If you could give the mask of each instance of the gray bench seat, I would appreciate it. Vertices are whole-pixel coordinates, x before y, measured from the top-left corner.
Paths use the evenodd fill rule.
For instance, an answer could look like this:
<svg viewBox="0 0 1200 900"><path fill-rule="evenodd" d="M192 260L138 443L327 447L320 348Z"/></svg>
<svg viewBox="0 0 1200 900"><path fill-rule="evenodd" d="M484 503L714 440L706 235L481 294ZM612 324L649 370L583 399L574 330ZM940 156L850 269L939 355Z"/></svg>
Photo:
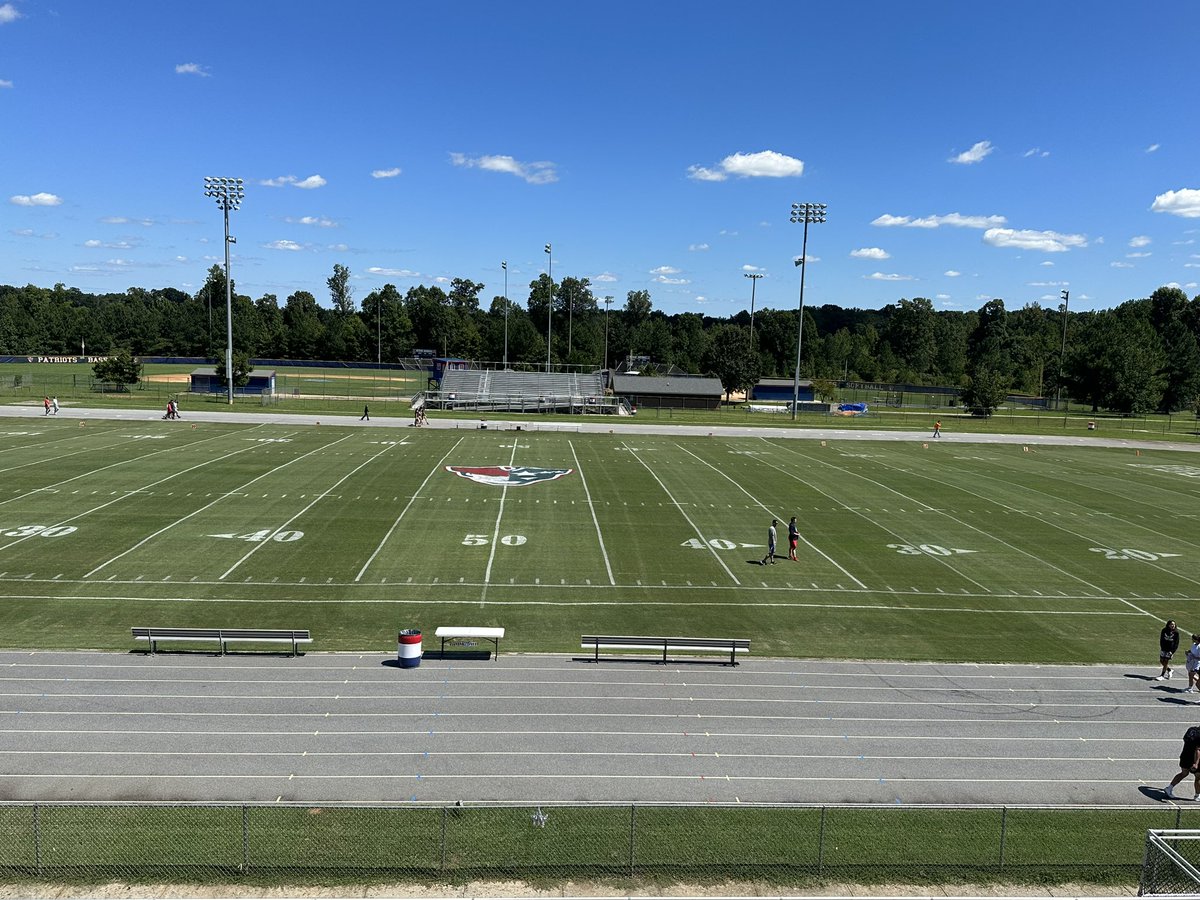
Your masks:
<svg viewBox="0 0 1200 900"><path fill-rule="evenodd" d="M227 653L227 645L233 642L256 643L290 643L292 656L298 655L300 643L310 643L312 639L309 630L180 627L131 627L131 633L135 640L148 642L151 655L155 652L160 641L195 642L216 641L222 654Z"/></svg>
<svg viewBox="0 0 1200 900"><path fill-rule="evenodd" d="M729 654L729 665L738 665L736 654L750 651L750 639L645 636L582 635L581 648L594 650L593 660L599 662L600 650L650 650L661 651L661 662L666 664L670 651L694 652L717 652Z"/></svg>

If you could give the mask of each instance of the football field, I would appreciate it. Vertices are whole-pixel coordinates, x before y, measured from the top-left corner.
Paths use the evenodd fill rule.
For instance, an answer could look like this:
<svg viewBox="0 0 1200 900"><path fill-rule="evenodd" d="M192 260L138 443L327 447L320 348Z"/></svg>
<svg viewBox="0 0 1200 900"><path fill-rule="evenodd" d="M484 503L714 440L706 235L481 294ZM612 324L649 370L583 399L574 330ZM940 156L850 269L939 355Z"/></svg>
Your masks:
<svg viewBox="0 0 1200 900"><path fill-rule="evenodd" d="M581 632L751 637L755 654L814 657L1050 662L1153 662L1159 620L1174 616L1185 633L1200 626L1190 610L1200 596L1200 457L1173 450L900 440L881 442L774 436L742 437L631 434L353 427L260 421L255 424L55 419L0 419L0 642L9 647L129 648L131 624L310 628L316 651L393 648L397 629L459 624L506 626L505 650L578 652ZM780 561L761 566L770 519L779 519ZM796 562L787 561L786 521L795 514L801 533Z"/></svg>

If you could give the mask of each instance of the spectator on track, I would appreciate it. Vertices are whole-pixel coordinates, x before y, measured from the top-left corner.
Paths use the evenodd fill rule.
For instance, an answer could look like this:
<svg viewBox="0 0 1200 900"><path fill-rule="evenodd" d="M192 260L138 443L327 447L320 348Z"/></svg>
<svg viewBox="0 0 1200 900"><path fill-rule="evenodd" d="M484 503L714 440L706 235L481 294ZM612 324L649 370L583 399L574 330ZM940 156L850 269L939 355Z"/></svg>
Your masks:
<svg viewBox="0 0 1200 900"><path fill-rule="evenodd" d="M363 414L360 418L360 422L364 420L369 421L369 406L364 404L364 410Z"/></svg>
<svg viewBox="0 0 1200 900"><path fill-rule="evenodd" d="M790 520L788 528L789 548L789 559L792 561L798 561L797 556L797 550L799 534L796 516L792 516Z"/></svg>
<svg viewBox="0 0 1200 900"><path fill-rule="evenodd" d="M44 396L43 400L44 408L44 415L50 415L50 401L48 396Z"/></svg>
<svg viewBox="0 0 1200 900"><path fill-rule="evenodd" d="M1162 672L1155 680L1161 681L1170 679L1172 675L1171 660L1179 645L1179 634L1174 620L1168 620L1160 633L1160 663L1162 667Z"/></svg>
<svg viewBox="0 0 1200 900"><path fill-rule="evenodd" d="M940 438L941 430L941 425L940 420L934 422L933 435L934 438Z"/></svg>
<svg viewBox="0 0 1200 900"><path fill-rule="evenodd" d="M1192 644L1186 652L1185 665L1188 676L1188 686L1184 691L1188 693L1194 693L1200 690L1200 634L1192 634Z"/></svg>
<svg viewBox="0 0 1200 900"><path fill-rule="evenodd" d="M51 414L56 416L58 413L60 408L59 403L56 396L51 398Z"/></svg>
<svg viewBox="0 0 1200 900"><path fill-rule="evenodd" d="M1184 745L1179 758L1180 771L1163 791L1167 799L1175 799L1173 791L1174 787L1190 775L1195 775L1195 799L1200 799L1200 726L1192 726L1184 733Z"/></svg>

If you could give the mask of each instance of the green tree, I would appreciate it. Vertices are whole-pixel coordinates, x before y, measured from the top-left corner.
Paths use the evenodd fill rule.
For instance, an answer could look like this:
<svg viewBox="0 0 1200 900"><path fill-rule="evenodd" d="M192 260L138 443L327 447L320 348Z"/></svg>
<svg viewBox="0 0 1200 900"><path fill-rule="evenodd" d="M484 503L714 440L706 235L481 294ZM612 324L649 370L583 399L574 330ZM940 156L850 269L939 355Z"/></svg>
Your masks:
<svg viewBox="0 0 1200 900"><path fill-rule="evenodd" d="M250 354L242 350L235 350L232 356L232 373L234 388L243 387L249 382L249 377L254 368L250 362ZM223 387L227 387L225 364L219 364L214 368L219 384Z"/></svg>
<svg viewBox="0 0 1200 900"><path fill-rule="evenodd" d="M326 281L330 293L333 309L343 315L349 315L355 311L353 299L353 288L350 284L351 273L347 266L335 264L333 268L333 274Z"/></svg>
<svg viewBox="0 0 1200 900"><path fill-rule="evenodd" d="M734 391L747 391L761 378L761 369L750 352L748 344L749 335L748 330L731 324L721 324L714 329L705 366L720 380L728 401Z"/></svg>
<svg viewBox="0 0 1200 900"><path fill-rule="evenodd" d="M1008 387L1007 381L1000 373L986 365L980 365L967 379L967 384L959 393L964 406L975 416L988 417L1003 403L1007 395Z"/></svg>
<svg viewBox="0 0 1200 900"><path fill-rule="evenodd" d="M104 359L96 361L92 366L94 378L98 381L104 383L125 386L137 384L140 380L142 372L142 363L126 348L122 348Z"/></svg>

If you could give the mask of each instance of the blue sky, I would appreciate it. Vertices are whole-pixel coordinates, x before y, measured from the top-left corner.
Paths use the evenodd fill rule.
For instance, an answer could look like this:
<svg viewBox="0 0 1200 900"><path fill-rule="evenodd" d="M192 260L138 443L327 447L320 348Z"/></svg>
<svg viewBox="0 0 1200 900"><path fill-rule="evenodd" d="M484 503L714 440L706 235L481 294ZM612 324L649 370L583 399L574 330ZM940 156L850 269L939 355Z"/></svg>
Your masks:
<svg viewBox="0 0 1200 900"><path fill-rule="evenodd" d="M647 288L657 309L726 316L748 307L754 271L758 308L796 306L802 227L788 222L791 202L828 203L828 222L810 226L805 303L871 308L921 295L942 309L974 309L997 296L1012 310L1034 300L1054 307L1069 289L1072 309L1107 308L1170 283L1200 294L1200 73L1191 48L1200 27L1200 2L711 2L497 3L342 2L0 0L0 283L74 286L95 292L171 286L194 292L222 253L222 213L203 193L204 175L245 178L245 205L232 215L233 277L240 293L286 295L303 288L328 305L326 281L336 262L350 267L357 300L390 281L401 289L463 277L485 283L484 301L504 292L501 260L509 261L509 295L523 301L553 247L554 274L589 277L598 297Z"/></svg>

